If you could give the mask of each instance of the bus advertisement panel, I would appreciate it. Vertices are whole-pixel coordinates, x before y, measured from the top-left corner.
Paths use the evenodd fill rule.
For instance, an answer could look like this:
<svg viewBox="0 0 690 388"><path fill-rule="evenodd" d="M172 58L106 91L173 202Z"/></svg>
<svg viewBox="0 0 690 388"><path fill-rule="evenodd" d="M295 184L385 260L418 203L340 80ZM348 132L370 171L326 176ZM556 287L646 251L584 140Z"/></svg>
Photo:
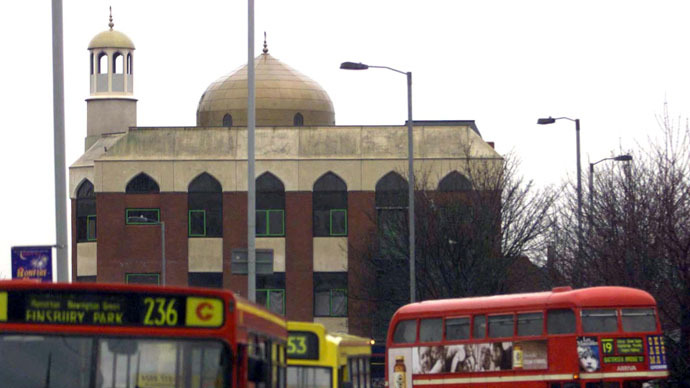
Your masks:
<svg viewBox="0 0 690 388"><path fill-rule="evenodd" d="M394 314L388 334L386 363L387 383L392 388L406 388L417 386L453 386L571 388L577 387L600 388L603 382L607 388L640 388L668 376L662 335L656 315L654 299L644 291L620 287L599 287L572 291L569 287L540 293L429 301L403 306Z"/></svg>

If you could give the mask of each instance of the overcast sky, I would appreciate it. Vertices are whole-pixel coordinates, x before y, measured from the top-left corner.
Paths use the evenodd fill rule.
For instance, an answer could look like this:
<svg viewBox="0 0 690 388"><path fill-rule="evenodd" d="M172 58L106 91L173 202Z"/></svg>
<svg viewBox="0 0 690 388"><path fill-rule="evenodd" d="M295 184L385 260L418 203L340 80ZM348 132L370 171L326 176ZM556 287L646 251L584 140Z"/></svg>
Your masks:
<svg viewBox="0 0 690 388"><path fill-rule="evenodd" d="M405 76L385 70L345 71L338 68L343 60L382 65L413 73L413 115L415 120L475 120L484 140L493 141L500 153L514 151L522 161L521 173L541 185L556 184L575 175L575 124L564 120L549 126L536 126L537 117L564 116L581 119L582 172L589 163L633 147L658 133L657 118L667 100L673 116L690 117L689 3L685 1L618 1L452 0L446 1L312 0L255 0L255 54L260 54L265 30L270 54L321 84L334 103L337 125L403 124L407 116ZM135 43L134 84L139 126L194 126L197 103L209 83L247 63L247 1L239 0L160 1L156 0L64 0L64 51L67 166L71 165L84 151L89 64L87 46L92 37L108 28L108 6L112 5L115 29L127 34ZM54 197L51 4L49 0L0 2L0 32L2 46L0 94L4 140L0 146L4 222L0 224L0 275L10 276L10 246L55 243Z"/></svg>

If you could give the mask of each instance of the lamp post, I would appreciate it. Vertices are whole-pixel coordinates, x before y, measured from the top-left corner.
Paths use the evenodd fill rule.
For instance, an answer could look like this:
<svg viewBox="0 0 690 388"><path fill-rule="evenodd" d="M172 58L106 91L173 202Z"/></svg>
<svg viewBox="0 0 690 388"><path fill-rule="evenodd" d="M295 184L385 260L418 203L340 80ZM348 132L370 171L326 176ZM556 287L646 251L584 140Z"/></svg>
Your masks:
<svg viewBox="0 0 690 388"><path fill-rule="evenodd" d="M624 154L613 157L605 158L593 163L589 163L589 224L590 232L593 225L593 211L594 207L593 202L593 197L594 189L593 184L594 166L599 163L609 160L620 161L630 161L634 158L628 154Z"/></svg>
<svg viewBox="0 0 690 388"><path fill-rule="evenodd" d="M577 174L577 242L578 248L576 261L579 263L581 259L582 249L582 193L581 174L580 151L580 120L564 117L553 118L550 116L547 118L539 118L537 124L542 125L552 124L559 120L563 119L575 122L576 136L576 152ZM580 286L579 277L576 286ZM580 274L580 270L575 273Z"/></svg>
<svg viewBox="0 0 690 388"><path fill-rule="evenodd" d="M408 143L408 213L409 245L410 290L410 302L413 303L416 299L415 251L415 224L414 201L414 187L415 185L413 163L414 156L413 151L413 132L412 109L412 72L405 72L386 66L379 66L367 65L362 63L344 62L340 65L340 69L353 70L366 70L370 68L382 68L406 75L407 81L407 91L408 113L407 127Z"/></svg>
<svg viewBox="0 0 690 388"><path fill-rule="evenodd" d="M132 221L146 222L152 225L157 225L161 227L161 285L166 285L166 266L165 243L165 222L153 219L143 216L136 216L134 217L129 217L129 220Z"/></svg>

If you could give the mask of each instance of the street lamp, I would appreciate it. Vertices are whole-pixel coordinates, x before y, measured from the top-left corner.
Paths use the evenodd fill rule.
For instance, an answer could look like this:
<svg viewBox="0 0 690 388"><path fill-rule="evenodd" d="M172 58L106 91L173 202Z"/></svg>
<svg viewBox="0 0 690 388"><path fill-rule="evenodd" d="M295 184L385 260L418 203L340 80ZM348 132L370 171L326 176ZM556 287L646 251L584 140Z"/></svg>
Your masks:
<svg viewBox="0 0 690 388"><path fill-rule="evenodd" d="M593 208L594 210L593 201L593 195L594 191L593 184L594 166L599 163L609 160L618 161L630 161L634 158L628 154L624 154L613 157L605 158L593 163L589 163L589 223L590 231L593 225Z"/></svg>
<svg viewBox="0 0 690 388"><path fill-rule="evenodd" d="M405 72L386 66L379 66L367 65L362 63L344 62L340 65L340 69L353 70L366 70L370 68L384 68L407 76L407 90L408 112L407 128L408 136L408 207L409 251L410 281L410 299L411 303L415 302L416 298L415 284L416 280L415 273L415 224L414 201L414 187L415 185L413 163L413 132L412 109L412 72Z"/></svg>
<svg viewBox="0 0 690 388"><path fill-rule="evenodd" d="M552 124L559 120L563 119L575 122L576 130L576 152L577 174L577 229L577 242L578 246L577 259L578 263L581 259L582 247L582 195L581 174L580 151L580 119L573 119L566 117L553 118L549 116L548 118L539 118L537 124L542 125ZM580 270L575 273L579 274Z"/></svg>
<svg viewBox="0 0 690 388"><path fill-rule="evenodd" d="M148 223L152 225L157 225L161 227L161 281L161 285L166 285L166 266L165 243L165 223L162 221L151 219L142 215L138 216L129 217L129 222L144 222Z"/></svg>

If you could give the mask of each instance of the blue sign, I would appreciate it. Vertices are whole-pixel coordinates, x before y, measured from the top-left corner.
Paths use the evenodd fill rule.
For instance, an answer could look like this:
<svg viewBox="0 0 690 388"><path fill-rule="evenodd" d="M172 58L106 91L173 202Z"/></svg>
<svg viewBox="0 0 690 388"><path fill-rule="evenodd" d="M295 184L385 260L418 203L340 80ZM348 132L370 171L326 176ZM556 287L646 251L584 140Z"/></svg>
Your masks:
<svg viewBox="0 0 690 388"><path fill-rule="evenodd" d="M52 246L24 246L11 248L12 279L36 279L45 282L52 282Z"/></svg>
<svg viewBox="0 0 690 388"><path fill-rule="evenodd" d="M667 368L666 356L664 343L664 339L662 335L653 335L651 336L647 336L647 346L648 350L649 358L650 369L655 370L666 370Z"/></svg>

